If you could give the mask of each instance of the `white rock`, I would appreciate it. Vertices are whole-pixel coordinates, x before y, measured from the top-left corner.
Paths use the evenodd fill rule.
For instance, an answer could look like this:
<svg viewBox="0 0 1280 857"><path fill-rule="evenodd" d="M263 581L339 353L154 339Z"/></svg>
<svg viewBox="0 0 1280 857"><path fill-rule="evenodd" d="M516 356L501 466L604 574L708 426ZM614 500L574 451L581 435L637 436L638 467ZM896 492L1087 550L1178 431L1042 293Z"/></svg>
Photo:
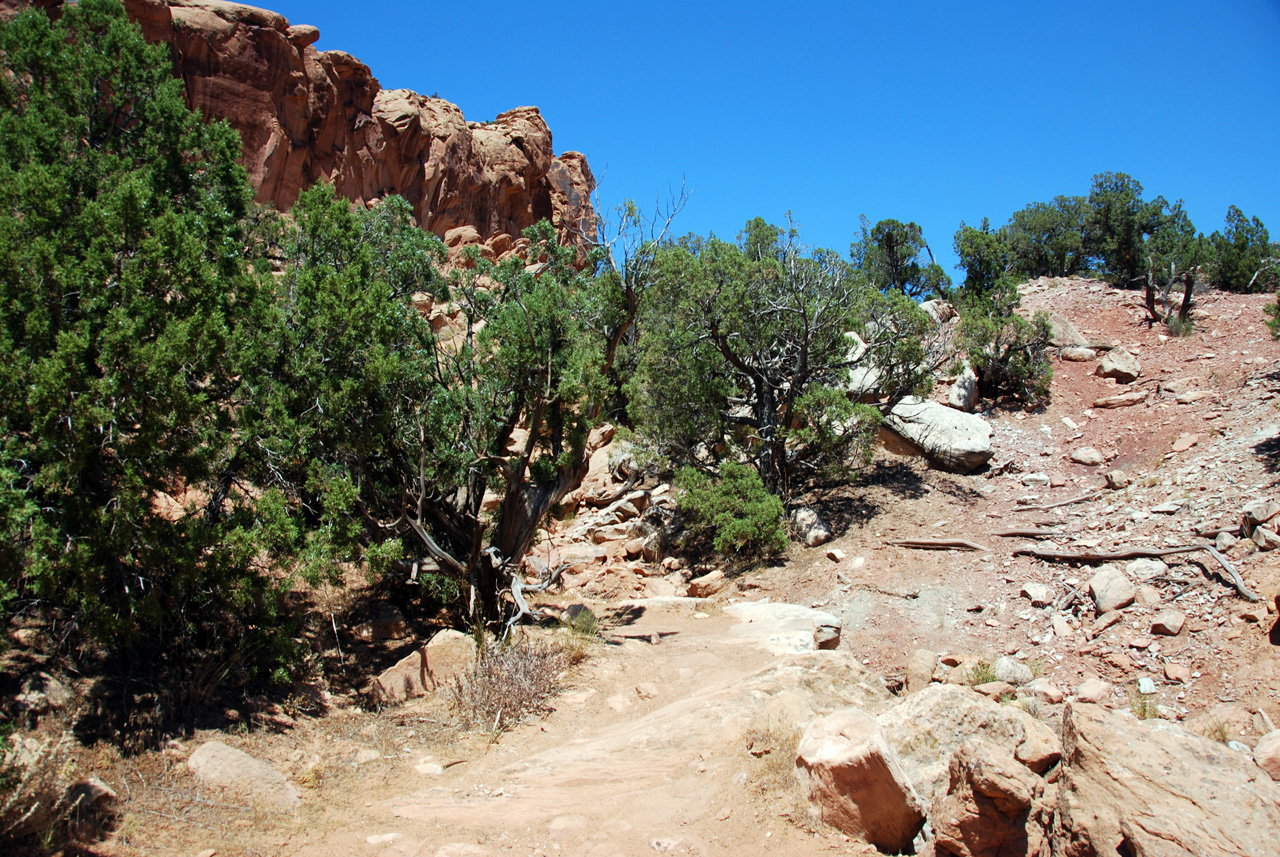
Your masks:
<svg viewBox="0 0 1280 857"><path fill-rule="evenodd" d="M274 768L248 754L217 741L209 741L200 746L188 759L187 766L198 781L207 786L224 789L240 798L281 811L293 811L300 803L296 789Z"/></svg>
<svg viewBox="0 0 1280 857"><path fill-rule="evenodd" d="M988 422L979 416L964 413L931 401L924 401L914 397L907 397L891 410L885 420L884 427L920 448L932 466L954 473L969 473L986 463L993 455L991 443L992 428Z"/></svg>
<svg viewBox="0 0 1280 857"><path fill-rule="evenodd" d="M1082 447L1073 451L1070 456L1071 460L1076 463L1088 466L1099 466L1105 462L1105 457L1097 449L1090 447Z"/></svg>

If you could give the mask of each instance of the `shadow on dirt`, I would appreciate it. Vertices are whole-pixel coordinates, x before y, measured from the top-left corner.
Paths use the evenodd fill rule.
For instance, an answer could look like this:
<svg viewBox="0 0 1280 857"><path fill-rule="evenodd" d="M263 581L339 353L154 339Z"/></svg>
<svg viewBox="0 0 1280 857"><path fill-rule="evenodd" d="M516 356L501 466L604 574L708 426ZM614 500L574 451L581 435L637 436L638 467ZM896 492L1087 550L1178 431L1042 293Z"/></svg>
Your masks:
<svg viewBox="0 0 1280 857"><path fill-rule="evenodd" d="M970 505L982 499L982 494L961 484L944 474L935 474L938 478L928 478L931 474L918 462L888 459L876 461L854 480L816 486L803 500L802 504L814 507L838 536L854 528L863 528L902 500L920 499L935 491L945 494L958 502Z"/></svg>

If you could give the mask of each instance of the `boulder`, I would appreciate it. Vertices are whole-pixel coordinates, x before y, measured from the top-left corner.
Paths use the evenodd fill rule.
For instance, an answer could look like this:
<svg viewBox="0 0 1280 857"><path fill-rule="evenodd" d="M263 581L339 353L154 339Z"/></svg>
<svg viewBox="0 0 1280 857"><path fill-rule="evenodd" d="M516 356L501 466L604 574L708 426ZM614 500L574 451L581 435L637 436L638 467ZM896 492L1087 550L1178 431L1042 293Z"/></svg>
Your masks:
<svg viewBox="0 0 1280 857"><path fill-rule="evenodd" d="M1087 466L1098 466L1105 463L1105 457L1101 452L1094 448L1090 447L1082 447L1076 449L1070 454L1070 458L1073 462Z"/></svg>
<svg viewBox="0 0 1280 857"><path fill-rule="evenodd" d="M832 532L819 513L814 509L807 507L801 507L794 510L788 518L799 539L808 547L815 547L824 544L833 538Z"/></svg>
<svg viewBox="0 0 1280 857"><path fill-rule="evenodd" d="M993 455L991 440L992 429L989 423L979 416L963 413L935 402L907 397L890 411L883 423L887 429L920 448L932 466L953 473L968 473L985 464Z"/></svg>
<svg viewBox="0 0 1280 857"><path fill-rule="evenodd" d="M841 626L833 624L819 624L814 627L813 636L814 645L817 650L831 650L838 649L841 639Z"/></svg>
<svg viewBox="0 0 1280 857"><path fill-rule="evenodd" d="M1055 849L1061 854L1077 857L1123 853L1134 855L1260 855L1274 853L1280 837L1280 790L1248 757L1164 720L1140 721L1127 712L1111 712L1092 704L1071 704L1063 715L1063 763L1059 791Z"/></svg>
<svg viewBox="0 0 1280 857"><path fill-rule="evenodd" d="M931 815L937 852L957 857L1051 857L1050 837L1057 792L1040 777L1032 773L1001 748L982 739L967 739L952 755L949 766L949 784L946 796Z"/></svg>
<svg viewBox="0 0 1280 857"><path fill-rule="evenodd" d="M20 692L13 699L19 711L37 715L66 708L74 698L70 689L47 672L39 672L23 682Z"/></svg>
<svg viewBox="0 0 1280 857"><path fill-rule="evenodd" d="M1120 490L1128 487L1131 481L1129 475L1122 470L1117 469L1105 473L1105 483L1107 488L1115 490Z"/></svg>
<svg viewBox="0 0 1280 857"><path fill-rule="evenodd" d="M1185 614L1175 609L1167 608L1159 611L1152 617L1151 634L1167 636L1176 636L1181 632L1186 620Z"/></svg>
<svg viewBox="0 0 1280 857"><path fill-rule="evenodd" d="M1261 498L1248 503L1242 510L1242 521L1245 535L1251 534L1254 528L1270 521L1280 513L1280 503L1271 498Z"/></svg>
<svg viewBox="0 0 1280 857"><path fill-rule="evenodd" d="M906 697L878 718L890 744L897 753L908 776L927 807L934 806L947 790L947 766L952 754L967 737L981 737L1010 753L1021 763L1036 773L1044 772L1059 759L1061 752L1059 739L1053 730L1021 709L989 700L970 689L951 684L936 683Z"/></svg>
<svg viewBox="0 0 1280 857"><path fill-rule="evenodd" d="M1259 549L1265 551L1269 551L1280 548L1280 535L1268 527L1264 526L1258 526L1253 530L1252 539Z"/></svg>
<svg viewBox="0 0 1280 857"><path fill-rule="evenodd" d="M1074 326L1070 321L1058 313L1050 312L1047 317L1050 335L1049 341L1051 345L1061 348L1083 348L1089 345L1088 341Z"/></svg>
<svg viewBox="0 0 1280 857"><path fill-rule="evenodd" d="M455 630L447 629L437 633L426 646L420 647L377 676L370 687L370 694L377 703L384 705L397 704L407 699L426 695L449 683L457 675L468 669L475 662L476 646L473 637Z"/></svg>
<svg viewBox="0 0 1280 857"><path fill-rule="evenodd" d="M795 770L815 814L848 835L864 839L883 851L900 852L907 850L923 826L925 819L921 803L900 763L875 718L860 709L850 708L835 712L811 724L805 731L798 747Z"/></svg>
<svg viewBox="0 0 1280 857"><path fill-rule="evenodd" d="M1093 349L1085 347L1066 347L1061 349L1059 353L1062 360L1070 362L1088 362L1096 359L1096 353Z"/></svg>
<svg viewBox="0 0 1280 857"><path fill-rule="evenodd" d="M1052 604L1055 598L1055 592L1052 586L1036 582L1027 582L1021 588L1021 596L1027 598L1033 607L1041 608Z"/></svg>
<svg viewBox="0 0 1280 857"><path fill-rule="evenodd" d="M874 402L879 395L881 390L881 374L877 369L869 367L853 367L848 372L848 376L844 390L851 400L861 402Z"/></svg>
<svg viewBox="0 0 1280 857"><path fill-rule="evenodd" d="M1139 362L1133 354L1123 347L1117 347L1107 352L1100 361L1095 373L1098 377L1112 378L1122 383L1130 383L1138 379L1141 373Z"/></svg>
<svg viewBox="0 0 1280 857"><path fill-rule="evenodd" d="M248 754L217 741L210 741L201 745L188 759L187 766L196 779L203 785L223 790L238 799L279 811L293 811L300 803L296 789L274 768Z"/></svg>
<svg viewBox="0 0 1280 857"><path fill-rule="evenodd" d="M1264 735L1254 747L1253 754L1256 764L1275 781L1280 781L1280 730L1273 730Z"/></svg>
<svg viewBox="0 0 1280 857"><path fill-rule="evenodd" d="M952 384L948 392L948 406L967 413L972 413L977 406L979 399L978 379L972 367L966 363L962 372Z"/></svg>
<svg viewBox="0 0 1280 857"><path fill-rule="evenodd" d="M728 585L729 581L720 569L716 569L702 576L695 578L689 582L688 587L689 596L695 598L707 598L721 591Z"/></svg>
<svg viewBox="0 0 1280 857"><path fill-rule="evenodd" d="M1136 591L1133 584L1117 566L1108 564L1102 566L1089 581L1089 591L1095 601L1099 613L1108 613L1130 605L1135 601Z"/></svg>

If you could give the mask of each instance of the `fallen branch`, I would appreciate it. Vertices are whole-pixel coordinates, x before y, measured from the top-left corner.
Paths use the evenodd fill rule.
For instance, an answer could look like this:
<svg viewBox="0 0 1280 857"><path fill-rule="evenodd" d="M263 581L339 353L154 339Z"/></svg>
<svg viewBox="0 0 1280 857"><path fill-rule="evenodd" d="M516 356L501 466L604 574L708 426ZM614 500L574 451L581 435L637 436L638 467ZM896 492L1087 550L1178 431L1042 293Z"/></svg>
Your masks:
<svg viewBox="0 0 1280 857"><path fill-rule="evenodd" d="M1088 601L1084 594L1069 584L1064 582L1063 586L1068 590L1058 601L1055 605L1056 611L1063 611L1068 609L1077 601L1083 606L1087 605Z"/></svg>
<svg viewBox="0 0 1280 857"><path fill-rule="evenodd" d="M1074 562L1087 564L1145 557L1151 558L1190 553L1203 550L1208 552L1228 574L1236 590L1245 600L1256 602L1260 600L1259 596L1248 588L1232 564L1218 551L1210 545L1193 545L1165 548L1138 548L1109 552L1083 552L1053 551L1027 547L1014 550L1013 555L1028 555L1045 560L1065 562Z"/></svg>
<svg viewBox="0 0 1280 857"><path fill-rule="evenodd" d="M903 540L890 540L885 544L914 549L933 550L960 549L974 551L990 551L987 547L965 539L907 539Z"/></svg>
<svg viewBox="0 0 1280 857"><path fill-rule="evenodd" d="M1079 496L1055 503L1038 506L1017 507L1013 511L1022 512L1045 511L1093 499L1102 493L1100 488Z"/></svg>

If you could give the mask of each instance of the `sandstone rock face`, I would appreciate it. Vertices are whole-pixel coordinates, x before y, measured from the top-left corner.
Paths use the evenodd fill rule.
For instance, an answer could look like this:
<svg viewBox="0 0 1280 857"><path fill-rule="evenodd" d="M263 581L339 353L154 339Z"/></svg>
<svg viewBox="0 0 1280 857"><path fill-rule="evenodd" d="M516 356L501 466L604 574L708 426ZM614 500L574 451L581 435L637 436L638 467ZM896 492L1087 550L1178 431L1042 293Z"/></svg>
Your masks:
<svg viewBox="0 0 1280 857"><path fill-rule="evenodd" d="M906 851L926 820L920 802L875 718L860 709L852 708L835 712L814 723L806 730L797 750L796 773L812 805L820 814L821 819L851 836L863 838L886 852Z"/></svg>
<svg viewBox="0 0 1280 857"><path fill-rule="evenodd" d="M1072 704L1065 710L1063 720L1064 764L1059 790L1056 852L1064 857L1090 857L1123 853L1138 855L1257 855L1273 853L1280 838L1280 790L1247 757L1166 721L1144 721L1089 705Z"/></svg>
<svg viewBox="0 0 1280 857"><path fill-rule="evenodd" d="M472 664L475 659L475 641L470 636L454 630L444 630L436 634L427 645L415 650L379 675L372 683L370 693L382 705L401 703L407 699L425 695L436 690Z"/></svg>
<svg viewBox="0 0 1280 857"><path fill-rule="evenodd" d="M467 122L457 105L404 90L383 90L366 65L343 51L317 51L313 45L320 33L313 26L293 26L280 14L222 0L125 0L125 8L149 41L167 44L186 87L188 104L211 118L225 119L242 135L242 159L259 200L288 211L302 190L319 180L331 181L341 195L363 205L396 193L411 202L419 226L441 235L460 225L474 226L483 242L516 238L523 229L544 218L552 220L562 238L571 242L594 233L594 213L589 197L596 184L584 156L572 151L555 157L551 133L536 107L519 107L501 114L491 123ZM24 6L23 0L6 0L7 7Z"/></svg>
<svg viewBox="0 0 1280 857"><path fill-rule="evenodd" d="M190 757L187 764L190 771L203 784L229 791L238 797L280 811L291 811L300 804L297 792L284 776L267 764L243 752L216 741L209 741L199 747Z"/></svg>
<svg viewBox="0 0 1280 857"><path fill-rule="evenodd" d="M1020 709L991 701L969 689L950 684L933 684L910 695L879 717L887 739L896 752L911 782L927 807L934 806L946 794L948 783L948 764L953 753L967 737L981 737L1010 753L1021 763L1037 774L1045 771L1061 757L1060 741L1052 729Z"/></svg>
<svg viewBox="0 0 1280 857"><path fill-rule="evenodd" d="M986 741L971 739L962 744L951 758L949 769L950 784L947 795L932 816L937 852L962 857L1003 857L1008 854L1026 857L1049 857L1051 852L1050 835L1056 793L1043 779L1029 771L1004 750Z"/></svg>
<svg viewBox="0 0 1280 857"><path fill-rule="evenodd" d="M890 411L885 420L885 427L919 447L933 466L949 472L968 473L985 464L993 455L990 424L979 416L964 413L932 401L923 401L914 397L907 397Z"/></svg>

